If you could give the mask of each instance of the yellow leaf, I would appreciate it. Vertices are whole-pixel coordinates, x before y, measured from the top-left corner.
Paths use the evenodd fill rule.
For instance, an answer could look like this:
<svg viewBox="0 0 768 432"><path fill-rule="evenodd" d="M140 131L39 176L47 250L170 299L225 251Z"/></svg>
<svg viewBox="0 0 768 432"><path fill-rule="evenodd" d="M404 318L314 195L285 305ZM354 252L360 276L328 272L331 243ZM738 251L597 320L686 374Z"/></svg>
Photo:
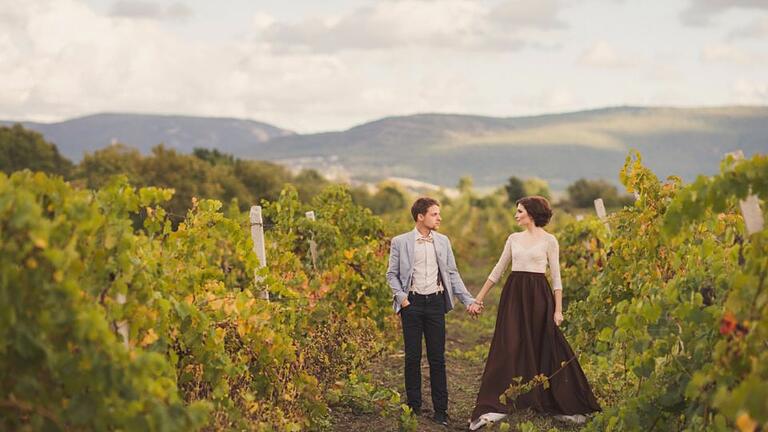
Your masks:
<svg viewBox="0 0 768 432"><path fill-rule="evenodd" d="M32 257L31 257L26 260L26 264L28 268L33 269L37 268L38 264L36 260Z"/></svg>
<svg viewBox="0 0 768 432"><path fill-rule="evenodd" d="M223 302L222 301L218 299L214 299L209 302L209 306L211 310L216 311L220 310L222 308L223 304Z"/></svg>
<svg viewBox="0 0 768 432"><path fill-rule="evenodd" d="M64 277L63 274L64 273L60 270L58 270L54 272L53 277L54 281L58 283L62 282Z"/></svg>
<svg viewBox="0 0 768 432"><path fill-rule="evenodd" d="M349 249L351 250L345 250L344 252L344 256L349 260L351 260L353 258L355 251L354 249Z"/></svg>
<svg viewBox="0 0 768 432"><path fill-rule="evenodd" d="M48 244L47 240L41 237L33 237L32 240L33 240L33 244L38 248L43 249L47 248Z"/></svg>
<svg viewBox="0 0 768 432"><path fill-rule="evenodd" d="M248 329L245 322L238 322L237 328L237 332L240 337L244 337L247 333Z"/></svg>
<svg viewBox="0 0 768 432"><path fill-rule="evenodd" d="M743 412L737 417L736 424L741 432L754 432L758 425L751 417L747 412Z"/></svg>
<svg viewBox="0 0 768 432"><path fill-rule="evenodd" d="M146 346L150 345L159 339L159 336L155 333L154 329L150 328L145 335L140 344L142 346Z"/></svg>
<svg viewBox="0 0 768 432"><path fill-rule="evenodd" d="M225 313L230 314L234 313L236 310L236 306L234 300L230 299L224 301L224 306L223 304L224 311Z"/></svg>

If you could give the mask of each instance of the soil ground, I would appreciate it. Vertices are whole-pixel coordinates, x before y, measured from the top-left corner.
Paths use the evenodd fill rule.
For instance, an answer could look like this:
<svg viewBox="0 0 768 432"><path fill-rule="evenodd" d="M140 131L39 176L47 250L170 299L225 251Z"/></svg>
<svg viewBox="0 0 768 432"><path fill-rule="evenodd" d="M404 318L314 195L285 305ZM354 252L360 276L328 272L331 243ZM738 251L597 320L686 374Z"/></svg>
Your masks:
<svg viewBox="0 0 768 432"><path fill-rule="evenodd" d="M429 369L424 348L422 362L422 414L418 418L418 431L467 431L469 418L473 408L483 370L485 359L495 323L497 290L492 290L486 302L486 309L479 319L473 319L459 306L446 316L446 356L449 399L449 426L445 427L434 423L431 419L433 414L431 400L429 380ZM382 416L378 413L368 414L357 414L343 407L337 407L332 410L333 430L350 432L363 431L398 431L399 423L399 412ZM401 402L405 403L403 368L403 353L401 349L383 354L372 363L369 371L375 384L397 390L401 396ZM538 430L545 431L555 428L560 431L579 431L580 427L558 421L548 416L538 414L528 410L513 412L507 420L510 426L509 431L518 430L517 423L529 421L536 425ZM500 430L501 423L480 429L485 432ZM478 292L476 288L470 292Z"/></svg>

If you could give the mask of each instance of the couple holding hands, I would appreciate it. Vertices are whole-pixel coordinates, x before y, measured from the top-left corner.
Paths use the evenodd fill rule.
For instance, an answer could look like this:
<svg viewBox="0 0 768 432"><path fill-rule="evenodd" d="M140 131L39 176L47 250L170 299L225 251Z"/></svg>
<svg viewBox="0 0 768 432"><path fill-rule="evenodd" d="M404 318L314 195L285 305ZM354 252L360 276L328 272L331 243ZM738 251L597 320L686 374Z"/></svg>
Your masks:
<svg viewBox="0 0 768 432"><path fill-rule="evenodd" d="M571 348L558 327L563 320L558 240L543 229L553 214L547 199L533 195L516 201L515 219L524 230L508 236L500 258L475 299L466 289L457 268L450 241L447 236L437 232L441 221L439 202L431 198L420 198L412 205L411 212L416 225L413 230L393 238L386 277L393 293L395 311L401 317L405 354L405 385L408 404L416 415L421 413L421 375L422 337L426 346L435 422L448 426L447 404L448 400L445 355L445 314L453 308L456 298L465 305L468 313L475 316L482 312L484 297L510 264L512 270L501 293L494 333L469 427L476 430L489 423L501 420L513 409L531 408L539 412L550 414L561 420L582 423L586 420L584 414L601 410ZM550 377L548 389L538 386L517 398L514 405L501 403L499 397L518 376L525 382L540 374ZM545 275L548 264L552 281L551 287Z"/></svg>

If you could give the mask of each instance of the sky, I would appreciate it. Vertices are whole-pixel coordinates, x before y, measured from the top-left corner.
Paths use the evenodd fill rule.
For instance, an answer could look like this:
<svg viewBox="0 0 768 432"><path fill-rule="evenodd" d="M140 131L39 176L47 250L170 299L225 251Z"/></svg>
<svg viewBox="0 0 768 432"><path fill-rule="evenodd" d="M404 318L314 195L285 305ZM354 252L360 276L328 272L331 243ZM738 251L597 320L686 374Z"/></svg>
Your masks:
<svg viewBox="0 0 768 432"><path fill-rule="evenodd" d="M221 0L0 0L0 119L51 122L101 112L176 114L253 119L302 133L345 129L387 116L428 112L472 114L505 117L569 111L620 105L671 106L768 105L768 0L313 0Z"/></svg>

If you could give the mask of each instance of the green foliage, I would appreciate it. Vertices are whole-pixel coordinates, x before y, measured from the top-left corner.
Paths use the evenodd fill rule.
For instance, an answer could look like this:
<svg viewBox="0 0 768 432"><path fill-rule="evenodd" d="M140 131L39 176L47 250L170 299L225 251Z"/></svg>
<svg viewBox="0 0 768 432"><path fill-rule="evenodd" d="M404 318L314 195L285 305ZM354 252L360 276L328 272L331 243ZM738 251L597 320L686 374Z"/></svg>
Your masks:
<svg viewBox="0 0 768 432"><path fill-rule="evenodd" d="M489 195L481 200L470 188L465 188L463 193L458 197L444 203L441 209L441 214L443 218L440 231L446 233L451 239L459 268L465 281L484 281L491 269L487 264L498 259L509 234L519 229L514 220L514 211L509 208L503 195ZM471 179L466 177L465 181L471 183Z"/></svg>
<svg viewBox="0 0 768 432"><path fill-rule="evenodd" d="M185 403L176 390L174 369L160 352L139 350L126 351L110 327L120 315L110 316L107 310L115 308L115 294L125 291L132 277L117 273L119 268L137 269L140 264L129 249L145 247L146 242L135 237L126 218L112 219L115 214L135 211L168 198L166 191L155 189L142 192L109 190L110 195L123 197L119 203L104 207L88 192L74 191L63 181L24 170L8 177L0 173L0 225L3 239L0 257L0 398L0 424L4 430L15 430L25 426L34 429L86 429L171 430L200 428L210 404L203 402Z"/></svg>
<svg viewBox="0 0 768 432"><path fill-rule="evenodd" d="M395 212L405 212L409 208L410 204L407 200L406 195L400 188L393 184L382 183L372 195L363 187L356 188L351 191L354 201L361 206L371 209L374 214L383 214Z"/></svg>
<svg viewBox="0 0 768 432"><path fill-rule="evenodd" d="M526 195L531 196L535 195L544 197L551 200L551 194L548 183L544 180L536 177L527 178L524 182L524 186Z"/></svg>
<svg viewBox="0 0 768 432"><path fill-rule="evenodd" d="M299 193L300 198L304 201L307 202L319 194L324 190L324 188L330 184L319 172L309 169L304 169L293 178L292 182L296 187Z"/></svg>
<svg viewBox="0 0 768 432"><path fill-rule="evenodd" d="M592 208L594 204L594 200L598 198L602 198L605 206L611 208L631 205L633 197L620 195L616 187L605 180L594 180L580 179L567 187L568 199L569 205L576 208Z"/></svg>
<svg viewBox="0 0 768 432"><path fill-rule="evenodd" d="M418 430L418 421L411 408L407 404L402 404L401 407L402 411L399 418L399 426L398 430L401 432L414 432Z"/></svg>
<svg viewBox="0 0 768 432"><path fill-rule="evenodd" d="M640 194L635 204L609 216L610 232L598 221L591 218L564 228L560 237L564 269L565 294L570 301L566 331L572 344L581 347L580 362L593 383L606 410L589 423L588 430L724 430L741 422L767 422L766 374L765 325L767 296L764 289L768 266L765 229L746 240L736 202L751 192L766 199L766 156L755 156L751 161L724 163L721 175L701 178L685 187L677 177L661 183L637 156L628 159L620 176L628 191Z"/></svg>
<svg viewBox="0 0 768 432"><path fill-rule="evenodd" d="M510 205L514 205L517 200L527 195L524 184L522 180L512 175L508 180L504 187L507 196L507 200Z"/></svg>
<svg viewBox="0 0 768 432"><path fill-rule="evenodd" d="M541 430L537 425L530 421L521 422L516 425L517 429L521 432L540 432ZM547 430L547 432L559 432L559 428L554 427ZM499 430L509 430L508 425L506 429L499 428Z"/></svg>
<svg viewBox="0 0 768 432"><path fill-rule="evenodd" d="M504 187L506 193L508 205L513 206L516 201L521 198L527 196L542 196L548 199L552 196L551 195L547 182L543 179L532 177L533 178L528 178L524 181L512 175L508 180Z"/></svg>
<svg viewBox="0 0 768 432"><path fill-rule="evenodd" d="M345 406L352 409L355 414L375 414L379 416L385 415L394 407L399 405L400 398L400 394L390 389L377 386L371 383L370 376L362 376L352 373L347 380L336 382L329 391L331 395L330 399L330 405L341 406Z"/></svg>
<svg viewBox="0 0 768 432"><path fill-rule="evenodd" d="M0 126L0 170L8 174L25 169L29 169L33 171L41 171L51 174L55 174L67 177L73 168L72 162L62 156L54 144L47 142L41 134L24 128L19 123L11 127Z"/></svg>
<svg viewBox="0 0 768 432"><path fill-rule="evenodd" d="M192 155L182 154L163 145L155 146L150 156L142 156L136 149L120 144L115 144L85 155L73 174L73 184L93 189L98 189L109 183L112 176L125 175L131 183L141 186L157 186L174 189L174 196L164 206L176 223L180 222L184 215L192 206L192 197L205 197L230 202L235 200L243 211L261 199L274 200L278 198L283 187L289 183L294 183L301 197L306 203L330 183L314 171L303 171L295 177L285 167L269 162L236 159L231 155L214 150L197 148Z"/></svg>
<svg viewBox="0 0 768 432"><path fill-rule="evenodd" d="M114 175L125 175L131 183L141 184L143 169L142 165L143 159L138 150L121 144L114 144L91 153L86 153L75 171L74 176L80 184L88 188L97 189L107 184Z"/></svg>
<svg viewBox="0 0 768 432"><path fill-rule="evenodd" d="M61 180L24 171L9 178L0 174L0 232L3 238L0 271L0 423L3 429L181 430L214 429L261 430L305 430L327 426L327 404L319 383L332 383L353 374L381 350L378 333L388 325L389 295L383 295L386 244L380 234L381 222L356 205L342 188L327 190L316 199L319 220L314 226L301 216L295 191L287 190L281 203L266 203L272 220L274 243L285 247L285 259L276 259L262 272L262 285L255 285L253 271L257 266L244 215L232 210L223 215L220 201L191 199L192 207L182 222L173 225L160 205L172 198L172 190L153 188L136 189L117 176L97 192L75 189ZM317 226L317 243L339 247L327 250L317 272L309 270L297 253ZM114 331L123 321L129 324L129 344L126 348ZM258 294L265 287L278 301L261 301Z"/></svg>
<svg viewBox="0 0 768 432"><path fill-rule="evenodd" d="M193 155L198 158L207 162L213 165L232 165L236 162L234 156L220 152L217 148L212 150L203 148L194 148L193 151Z"/></svg>

